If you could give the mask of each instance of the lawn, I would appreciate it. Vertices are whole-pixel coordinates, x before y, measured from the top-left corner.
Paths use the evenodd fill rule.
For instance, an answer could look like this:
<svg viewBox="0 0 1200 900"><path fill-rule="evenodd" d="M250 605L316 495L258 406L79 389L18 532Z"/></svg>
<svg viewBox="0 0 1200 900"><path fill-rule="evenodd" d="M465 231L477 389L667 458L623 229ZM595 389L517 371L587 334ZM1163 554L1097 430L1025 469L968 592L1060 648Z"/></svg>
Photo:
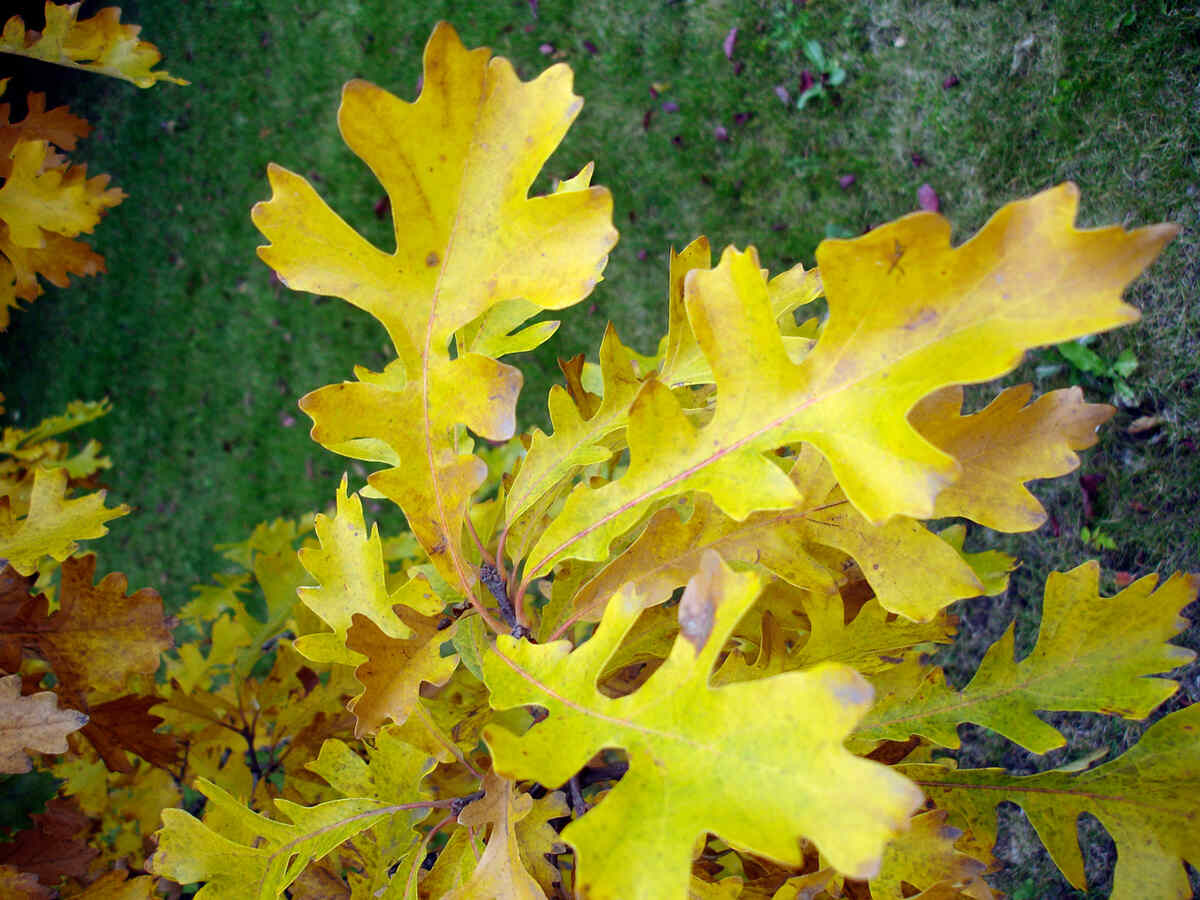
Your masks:
<svg viewBox="0 0 1200 900"><path fill-rule="evenodd" d="M639 352L652 352L666 325L666 255L702 233L716 246L753 243L772 272L812 260L821 239L855 234L916 209L921 185L930 185L961 242L1006 202L1070 179L1081 187L1080 225L1178 223L1182 233L1127 295L1144 320L1089 345L1103 362L1134 358L1117 413L1076 474L1037 490L1052 517L1040 531L1014 538L971 531L974 547L1000 546L1024 559L1007 596L959 604L972 637L956 646L950 670L966 672L1016 616L1019 653L1034 642L1045 573L1099 557L1109 591L1119 574L1200 570L1200 451L1193 426L1200 418L1200 21L1193 3L1093 0L974 2L591 2L223 2L125 3L123 14L166 54L165 67L193 84L143 90L111 80L23 64L7 95L18 107L25 90L46 89L96 128L76 155L131 195L104 220L90 243L107 258L108 274L48 292L14 318L0 342L0 376L10 423L28 425L75 399L112 398L113 413L78 434L101 441L115 466L103 476L113 499L136 507L98 547L104 569L127 572L132 586L158 588L172 609L223 563L211 545L242 539L258 521L319 510L329 503L346 464L311 441L296 399L322 385L349 378L354 363L380 368L388 359L387 337L372 319L339 301L289 291L257 260L249 207L269 196L265 169L272 160L306 176L345 219L385 249L394 246L378 183L338 138L335 115L343 82L366 77L408 100L416 95L422 45L437 18L452 21L468 46L489 45L528 78L560 59L572 65L584 110L538 187L596 160L595 182L612 188L621 240L595 294L563 317L557 337L519 364L527 375L520 408L525 421L546 426L545 393L559 376L555 358L595 352L607 321ZM1057 880L1027 825L1006 830L997 886L1024 897L1076 896ZM1111 401L1118 386L1049 350L1030 359L1004 383L1034 380L1039 391L1078 383L1092 402ZM1119 752L1142 727L1079 715L1071 746L1035 763L1058 764L1100 744ZM1087 863L1102 885L1113 855L1101 832ZM798 108L807 71L841 82ZM1200 673L1192 667L1179 696L1162 711L1200 699ZM1200 629L1192 627L1183 642L1200 648ZM1036 764L1010 753L1010 766ZM380 509L386 529L400 523Z"/></svg>

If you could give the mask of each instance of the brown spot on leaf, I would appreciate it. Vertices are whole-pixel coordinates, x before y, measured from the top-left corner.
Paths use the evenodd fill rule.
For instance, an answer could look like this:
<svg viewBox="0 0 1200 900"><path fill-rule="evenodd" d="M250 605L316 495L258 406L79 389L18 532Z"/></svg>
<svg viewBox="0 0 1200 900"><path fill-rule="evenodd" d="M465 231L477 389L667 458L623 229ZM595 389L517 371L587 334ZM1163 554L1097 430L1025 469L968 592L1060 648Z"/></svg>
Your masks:
<svg viewBox="0 0 1200 900"><path fill-rule="evenodd" d="M435 267L440 261L440 257L436 251L430 251L425 260L427 267Z"/></svg>

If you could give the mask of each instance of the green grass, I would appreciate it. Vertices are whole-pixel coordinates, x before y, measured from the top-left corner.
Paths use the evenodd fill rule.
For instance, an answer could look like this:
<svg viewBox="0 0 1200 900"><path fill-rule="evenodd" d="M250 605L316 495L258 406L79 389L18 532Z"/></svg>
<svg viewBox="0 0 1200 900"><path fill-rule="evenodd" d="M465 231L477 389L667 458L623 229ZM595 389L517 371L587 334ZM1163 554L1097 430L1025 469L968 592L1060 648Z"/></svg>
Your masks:
<svg viewBox="0 0 1200 900"><path fill-rule="evenodd" d="M108 258L108 275L46 292L0 338L9 421L26 425L78 398L112 397L115 412L82 434L100 439L116 465L106 476L114 498L137 507L98 547L106 565L162 592L172 608L222 563L210 545L240 539L258 520L316 510L329 502L346 463L310 442L297 397L349 375L355 362L378 367L387 360L386 336L374 320L344 304L282 289L256 257L249 207L268 196L265 167L272 160L309 177L340 215L386 249L395 244L387 226L372 214L382 189L339 139L334 118L343 81L363 76L410 100L414 96L423 42L438 17L453 21L468 46L488 44L529 78L558 57L572 64L586 107L539 185L596 159L596 182L612 188L621 240L597 292L572 311L545 350L519 361L527 374L521 416L544 426L544 394L557 375L554 357L594 351L609 318L638 350L652 352L665 326L666 250L706 233L715 245L754 243L772 272L813 259L816 244L829 233L853 234L913 210L921 183L933 185L960 241L1004 203L1070 178L1082 187L1081 224L1178 222L1185 230L1127 295L1145 313L1142 323L1102 338L1095 347L1108 359L1129 348L1141 364L1129 379L1139 406L1120 410L1079 471L1103 477L1093 522L1084 522L1077 477L1038 488L1058 527L1011 539L973 532L976 545L1001 545L1025 560L1007 597L961 604L972 633L949 663L960 674L1016 614L1022 646L1033 643L1045 574L1099 555L1107 572L1200 569L1200 450L1193 423L1200 421L1200 231L1200 20L1192 4L1108 2L819 2L806 12L790 2L542 3L536 19L526 2L299 2L125 3L125 14L167 53L166 67L194 84L143 91L115 81L30 70L97 127L77 155L131 194L99 227L92 244ZM777 84L797 97L805 39L815 39L848 73L837 93L798 110L776 97ZM1031 879L1040 896L1071 896L1036 851L1021 852L997 882L1012 892ZM1071 748L1129 740L1083 721ZM1151 436L1129 436L1124 428L1143 413L1165 421ZM1110 535L1117 549L1098 551L1079 539L1084 524ZM721 49L732 26L739 27L734 68ZM1069 383L1067 371L1038 383L1041 390ZM1032 50L1014 61L1014 46L1032 34ZM1099 874L1112 859L1101 852L1088 863ZM1005 383L1034 377L1029 363ZM1188 701L1200 698L1193 674Z"/></svg>

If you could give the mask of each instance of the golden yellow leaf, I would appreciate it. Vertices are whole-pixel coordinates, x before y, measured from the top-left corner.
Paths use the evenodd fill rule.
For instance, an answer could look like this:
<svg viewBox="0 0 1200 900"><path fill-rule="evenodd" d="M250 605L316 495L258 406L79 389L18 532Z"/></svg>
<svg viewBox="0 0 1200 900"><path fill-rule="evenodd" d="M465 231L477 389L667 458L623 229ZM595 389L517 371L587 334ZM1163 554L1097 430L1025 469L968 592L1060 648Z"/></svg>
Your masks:
<svg viewBox="0 0 1200 900"><path fill-rule="evenodd" d="M625 747L631 768L598 806L566 827L561 836L576 849L576 892L597 898L669 900L686 897L694 842L707 832L760 855L792 865L802 862L799 837L808 837L840 870L863 878L876 873L886 840L905 827L909 814L922 802L919 791L882 765L854 757L841 742L872 702L866 680L846 667L832 664L763 680L710 688L709 674L730 633L759 593L760 579L752 573L736 575L710 552L680 602L680 634L667 661L634 693L614 699L597 692L596 678L642 610L640 599L625 591L611 602L594 636L573 652L565 641L537 646L501 635L483 665L495 709L531 704L547 708L549 716L520 737L493 724L484 731L496 770L503 775L557 785L566 782L601 748Z"/></svg>
<svg viewBox="0 0 1200 900"><path fill-rule="evenodd" d="M387 444L405 466L372 474L370 484L403 507L413 531L444 578L470 594L474 580L460 549L467 500L487 475L481 460L462 452L452 434L459 423L492 441L511 438L520 373L476 352L449 359L453 336L500 303L520 297L542 310L575 304L593 289L615 240L609 192L596 186L528 199L531 183L581 107L566 66L554 66L531 83L521 83L505 59L488 60L488 50L466 51L451 27L441 23L426 47L424 89L415 103L407 103L364 81L346 84L338 121L347 144L370 166L389 194L397 240L396 253L386 254L366 242L331 211L301 177L272 165L273 199L254 208L254 222L270 242L259 254L291 288L339 296L373 314L387 329L403 367L403 381L333 385L310 394L301 404L314 420L313 438L336 450L368 437Z"/></svg>
<svg viewBox="0 0 1200 900"><path fill-rule="evenodd" d="M491 828L484 852L468 881L444 896L443 900L545 900L546 896L538 883L527 870L523 861L516 829L518 824L530 814L534 800L529 794L517 791L513 783L489 771L484 776L485 796L466 807L458 818L459 824L474 828Z"/></svg>
<svg viewBox="0 0 1200 900"><path fill-rule="evenodd" d="M0 679L0 773L26 773L32 768L26 751L61 754L68 751L66 735L83 727L88 721L87 715L74 709L58 708L58 695L47 691L21 696L21 675L13 674Z"/></svg>
<svg viewBox="0 0 1200 900"><path fill-rule="evenodd" d="M19 140L47 141L62 150L69 151L75 148L79 139L86 137L90 132L90 125L83 119L71 114L65 105L47 111L45 106L46 94L34 92L27 95L27 114L20 122L9 122L9 103L0 104L0 177L7 178L12 170L12 151ZM0 95L3 95L3 82L0 80Z"/></svg>
<svg viewBox="0 0 1200 900"><path fill-rule="evenodd" d="M976 859L955 849L955 843L963 832L947 824L947 811L935 809L912 817L910 829L893 840L887 847L880 872L870 883L872 900L902 900L909 896L902 888L902 882L922 890L944 882L961 890L965 896L976 896L984 900L991 900L993 893L981 877L988 867L987 862Z"/></svg>
<svg viewBox="0 0 1200 900"><path fill-rule="evenodd" d="M17 300L31 300L41 295L43 290L38 281L38 274L57 287L67 287L70 283L69 275L92 276L106 271L103 257L96 253L86 244L49 232L43 232L44 247L38 248L19 247L11 240L7 225L0 219L0 253L6 258L0 258L0 330L6 329L9 321L9 309L18 308Z"/></svg>
<svg viewBox="0 0 1200 900"><path fill-rule="evenodd" d="M831 547L855 559L883 608L917 621L929 621L943 608L958 599L984 593L985 587L958 551L911 518L899 516L881 525L872 525L850 505L833 479L830 467L813 448L804 445L798 453L789 476L799 496L794 505L784 510L753 513L740 522L721 513L709 498L698 496L686 521L682 521L672 506L658 511L627 550L616 556L580 589L572 601L572 616L592 620L598 618L606 601L622 584L632 582L648 604L665 601L673 589L687 581L706 549L717 550L724 558L759 564L798 587L833 596L845 576L822 560L820 548Z"/></svg>
<svg viewBox="0 0 1200 900"><path fill-rule="evenodd" d="M42 250L46 245L45 231L69 238L92 231L104 211L120 203L127 195L118 188L108 188L109 175L86 176L86 166L54 167L46 165L50 147L46 141L22 140L17 143L12 153L12 168L0 191L0 217L7 225L9 239L16 247Z"/></svg>
<svg viewBox="0 0 1200 900"><path fill-rule="evenodd" d="M92 883L81 893L73 895L81 900L151 900L155 895L155 879L149 876L139 876L128 879L126 871L117 870L108 872Z"/></svg>
<svg viewBox="0 0 1200 900"><path fill-rule="evenodd" d="M175 77L164 71L151 71L162 57L155 45L137 39L141 26L120 24L120 9L116 7L103 8L94 17L80 21L76 20L81 3L61 5L47 1L45 7L45 26L42 32L28 30L20 16L14 16L7 21L0 37L0 52L12 53L69 67L96 72L129 81L143 88L152 87L159 79L186 86L187 81Z"/></svg>
<svg viewBox="0 0 1200 900"><path fill-rule="evenodd" d="M376 730L388 718L402 725L417 704L422 683L441 685L448 680L459 662L455 653L442 656L441 646L452 638L453 632L438 630L440 617L425 617L403 606L397 606L400 617L409 630L409 635L401 640L384 633L372 620L356 613L345 643L351 651L366 658L355 668L355 675L364 690L346 706L357 718L355 729L356 738Z"/></svg>
<svg viewBox="0 0 1200 900"><path fill-rule="evenodd" d="M648 380L632 407L629 425L630 467L624 476L602 488L576 487L531 554L527 571L534 578L568 555L591 560L606 557L610 541L639 521L647 503L691 490L706 490L724 513L740 520L755 509L785 509L796 503L795 489L765 487L775 477L762 453L802 441L812 444L827 458L845 495L867 520L878 524L895 515L931 518L938 493L962 473L961 463L926 439L906 418L921 399L943 387L995 378L1017 366L1025 349L1132 322L1138 312L1120 301L1120 293L1178 230L1173 226L1077 230L1073 224L1079 192L1070 183L1004 207L967 244L951 249L947 221L934 213L915 213L851 241L825 240L816 253L830 312L816 345L798 364L790 359L770 303L768 287L754 251L726 250L717 269L692 271L685 280L688 321L712 369L718 397L712 422L698 429Z"/></svg>
<svg viewBox="0 0 1200 900"><path fill-rule="evenodd" d="M1094 445L1098 439L1095 431L1115 413L1113 406L1086 403L1079 387L1048 392L1029 405L1033 387L1027 384L1006 389L981 411L964 417L960 413L964 391L958 386L945 388L921 400L908 416L911 424L932 443L958 460L963 469L961 476L938 494L934 513L935 517L965 517L998 531L1017 532L1034 530L1044 522L1047 515L1038 500L1023 487L1027 481L1064 475L1079 467L1077 451Z"/></svg>

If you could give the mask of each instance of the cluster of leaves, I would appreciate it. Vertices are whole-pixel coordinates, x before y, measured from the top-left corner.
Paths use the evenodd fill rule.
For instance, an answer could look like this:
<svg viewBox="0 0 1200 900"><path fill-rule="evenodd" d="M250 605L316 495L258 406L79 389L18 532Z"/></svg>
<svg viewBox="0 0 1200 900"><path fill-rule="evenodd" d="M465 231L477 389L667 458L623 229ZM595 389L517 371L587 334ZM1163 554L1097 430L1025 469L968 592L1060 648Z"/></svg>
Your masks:
<svg viewBox="0 0 1200 900"><path fill-rule="evenodd" d="M43 294L38 275L59 288L69 285L70 275L91 276L104 271L104 258L76 237L92 232L103 214L127 197L119 188L109 187L109 175L87 176L87 165L73 164L66 156L90 130L88 123L61 106L47 111L45 94L31 93L27 99L27 113L21 121L10 121L10 104L0 104L0 331L7 328L11 309ZM67 6L46 2L44 31L27 30L20 16L9 18L0 36L0 51L120 78L148 88L161 79L186 84L163 71L150 71L162 57L153 45L138 39L139 27L120 24L120 9L107 7L91 18L78 22L79 3ZM0 79L0 97L5 91L9 79Z"/></svg>
<svg viewBox="0 0 1200 900"><path fill-rule="evenodd" d="M1036 648L1018 661L1010 628L963 687L950 686L930 652L952 640L954 600L1004 591L1014 559L964 550L965 524L935 534L921 520L956 517L1005 532L1034 530L1046 516L1025 483L1070 472L1111 411L1070 388L1033 398L1029 385L1006 389L979 412L964 414L962 386L1003 376L1030 350L1136 320L1119 295L1174 234L1174 227L1075 229L1076 189L1066 185L1003 208L969 243L951 249L946 220L925 212L817 249L818 270L792 269L770 278L752 249L726 249L715 267L703 238L669 257L669 331L653 356L639 355L608 329L595 364L573 357L548 399L553 432L513 436L521 373L498 358L541 345L557 326L535 316L579 302L595 288L615 239L608 191L591 185L591 165L541 198L527 192L581 107L565 65L522 83L508 62L465 47L444 23L428 41L422 95L411 104L361 80L346 84L338 120L343 136L388 191L398 244L390 255L365 242L297 174L271 166L272 198L254 208L264 259L290 288L343 297L386 327L397 359L300 400L323 447L378 467L357 492L343 479L333 510L306 526L278 521L224 552L239 570L200 590L181 614L180 644L153 682L136 652L119 645L105 688L141 712L104 753L86 731L55 769L97 832L97 858L61 889L77 890L106 865L199 886L195 897L600 898L988 897L998 802L1022 805L1070 882L1085 882L1074 824L1084 811L1099 819L1117 842L1116 896L1187 894L1184 860L1200 861L1200 707L1166 714L1123 756L1099 764L1096 755L1034 776L955 766L959 724L976 723L1040 755L1066 742L1037 712L1080 711L1144 720L1179 687L1167 674L1194 656L1173 643L1200 576L1145 577L1105 599L1094 562L1048 579ZM79 687L55 641L86 563L66 561L54 615L26 582L17 627L21 674L75 686L74 707L94 717L107 698ZM366 523L361 497L397 503L411 532L386 540ZM141 862L154 807L164 809L152 856ZM105 617L137 605L112 591ZM122 639L160 644L157 625ZM827 316L796 315L823 295Z"/></svg>

